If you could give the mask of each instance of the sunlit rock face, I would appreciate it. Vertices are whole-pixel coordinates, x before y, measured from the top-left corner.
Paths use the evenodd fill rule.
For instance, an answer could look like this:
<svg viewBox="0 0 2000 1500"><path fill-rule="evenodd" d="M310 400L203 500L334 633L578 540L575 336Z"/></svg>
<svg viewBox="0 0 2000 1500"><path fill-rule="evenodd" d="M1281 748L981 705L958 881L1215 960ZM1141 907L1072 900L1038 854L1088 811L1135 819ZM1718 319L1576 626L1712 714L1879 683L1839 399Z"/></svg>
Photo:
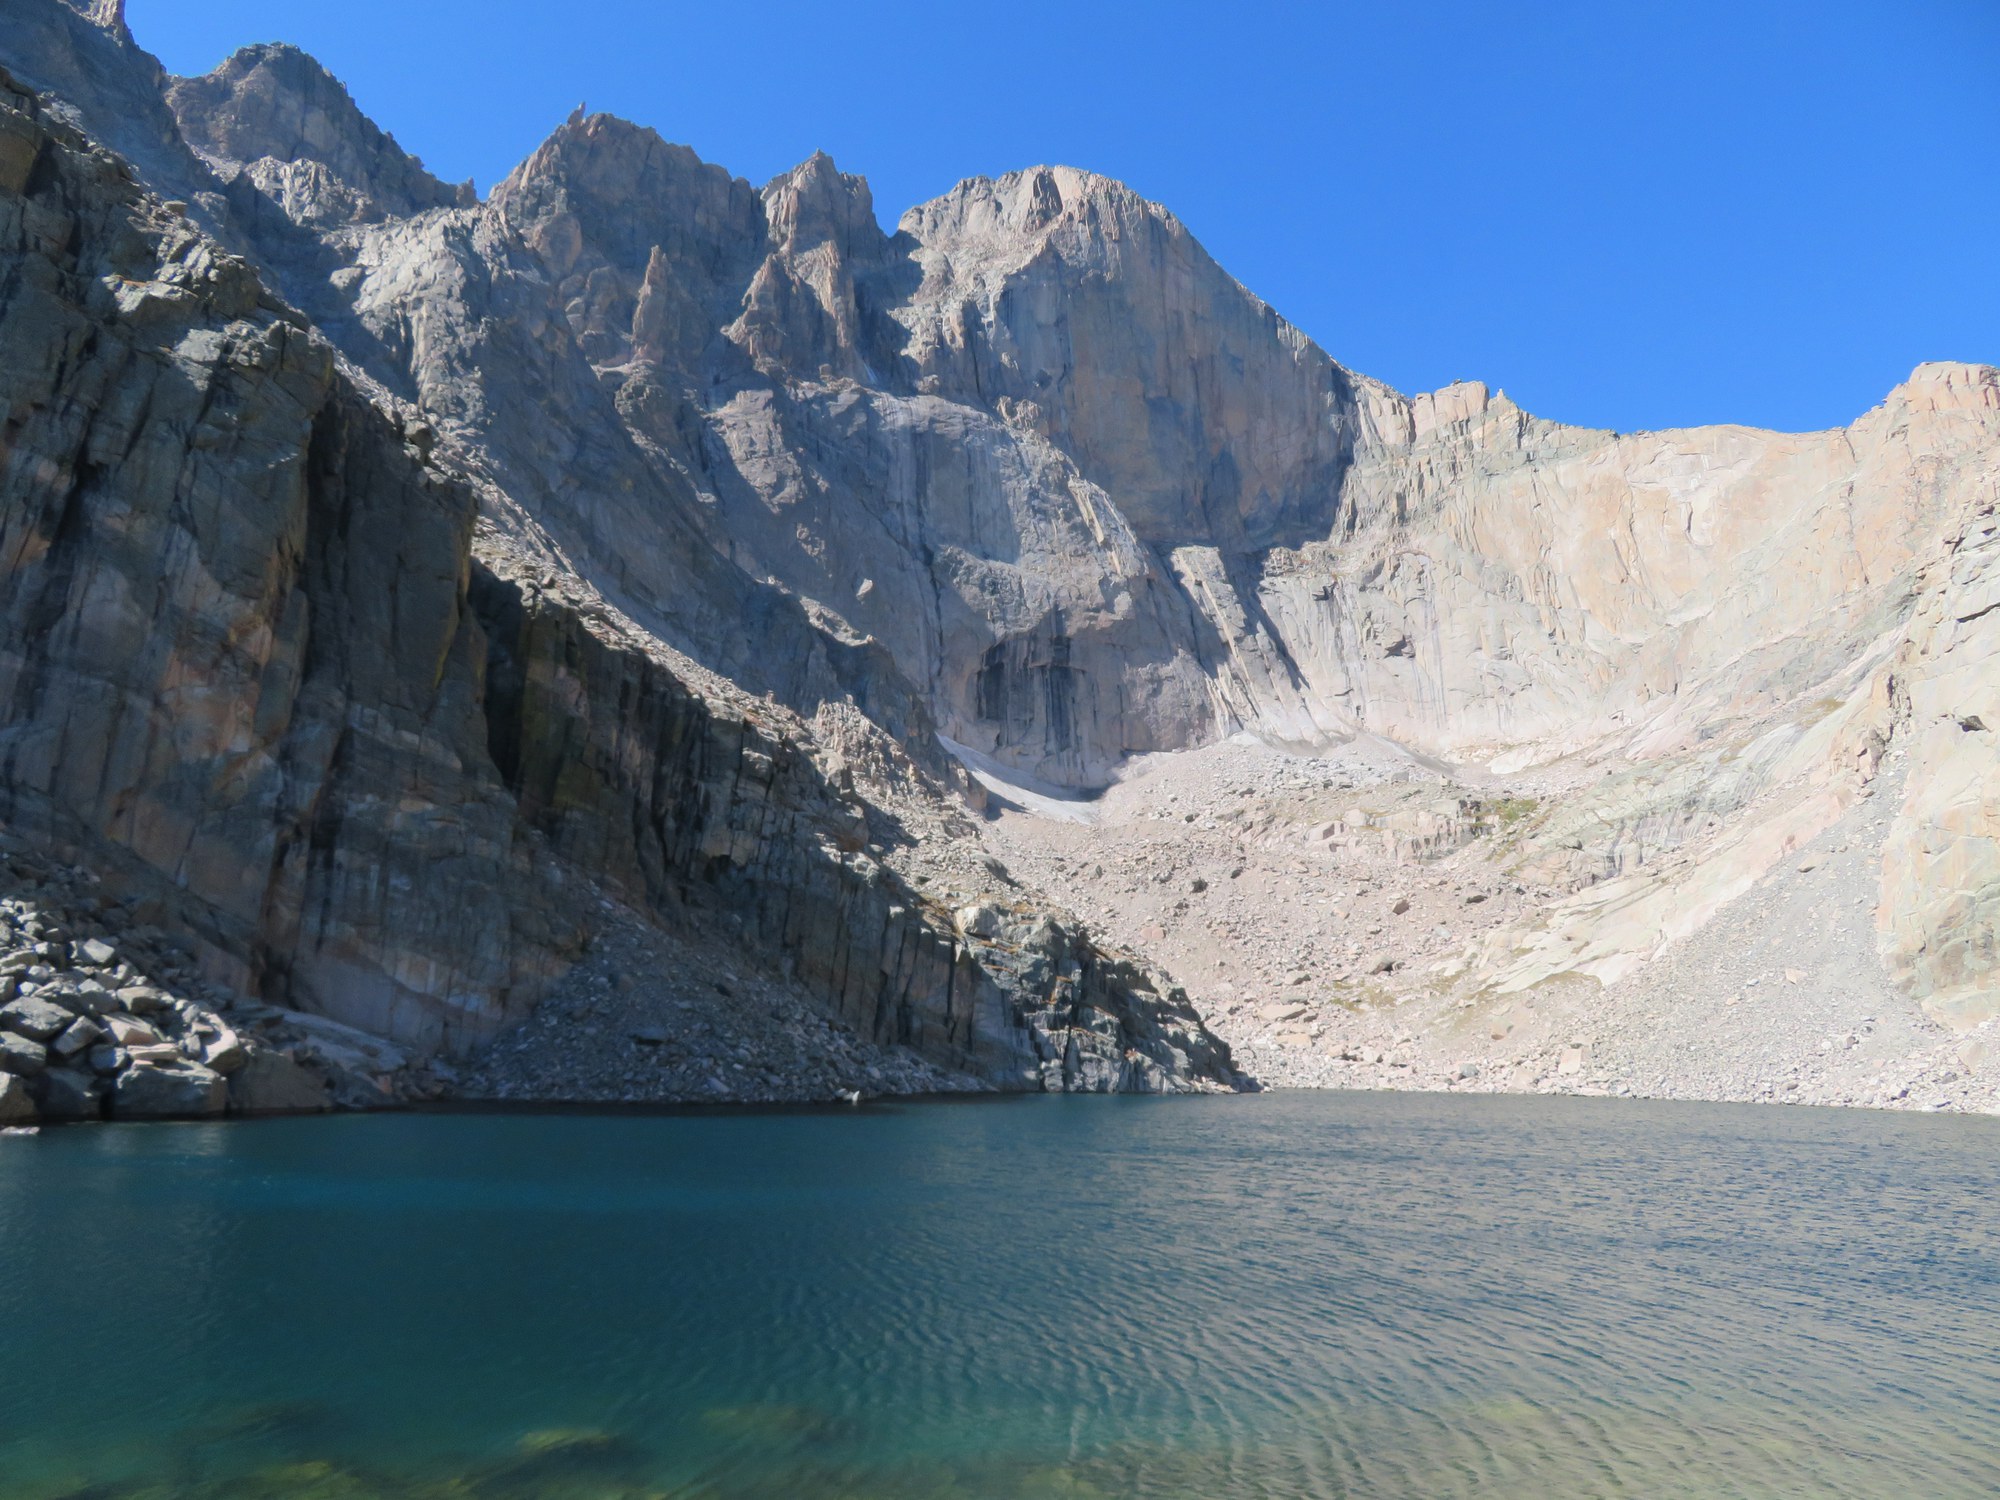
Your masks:
<svg viewBox="0 0 2000 1500"><path fill-rule="evenodd" d="M1647 750L1828 673L1880 629L1921 548L1963 496L1929 466L1990 441L1991 424L1904 420L1952 370L1928 369L1849 431L1795 436L1729 428L1618 436L1537 420L1476 382L1409 399L1341 368L1223 273L1168 213L1109 181L1058 167L971 182L905 215L893 240L876 229L864 185L817 157L753 195L649 134L600 117L563 128L494 197L562 283L566 317L644 444L679 459L721 549L888 649L950 736L1048 780L1091 784L1136 752L1189 747L1244 726L1298 742L1367 727L1450 757L1531 761L1605 742L1674 707ZM635 214L604 210L605 199L663 205L665 223L633 236Z"/></svg>
<svg viewBox="0 0 2000 1500"><path fill-rule="evenodd" d="M319 227L418 213L436 207L474 202L470 183L452 189L436 179L359 111L344 87L307 54L286 45L259 45L240 50L207 76L172 80L165 95L186 140L224 179L243 174L295 221Z"/></svg>

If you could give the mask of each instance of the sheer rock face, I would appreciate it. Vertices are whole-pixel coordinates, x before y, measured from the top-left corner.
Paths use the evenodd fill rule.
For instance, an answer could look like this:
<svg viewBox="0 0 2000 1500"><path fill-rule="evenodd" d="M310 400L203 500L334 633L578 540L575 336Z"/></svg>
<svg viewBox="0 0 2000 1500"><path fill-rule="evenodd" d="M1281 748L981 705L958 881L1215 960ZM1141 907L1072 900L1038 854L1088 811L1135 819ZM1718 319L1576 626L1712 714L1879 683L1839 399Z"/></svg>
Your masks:
<svg viewBox="0 0 2000 1500"><path fill-rule="evenodd" d="M1923 561L1977 500L1999 438L1988 370L1928 365L1850 429L1793 436L1732 427L1620 436L1541 421L1476 382L1409 398L1343 370L1220 272L1167 213L1104 180L1053 167L967 185L906 215L893 239L856 220L864 190L817 158L770 186L732 261L713 212L677 216L689 238L623 244L581 215L582 259L614 293L564 306L638 442L686 475L705 535L743 570L813 602L820 618L884 646L950 738L1058 784L1100 781L1131 753L1194 746L1240 728L1303 744L1370 730L1434 755L1516 769L1575 754L1617 757L1708 780L1714 818L1756 817L1742 840L1695 870L1667 872L1678 834L1632 844L1639 866L1547 927L1595 934L1493 959L1514 985L1577 969L1613 980L1754 880L1866 785L1853 765L1898 726L1881 712L1884 664L1911 622ZM648 133L596 122L561 131L509 186L511 220L531 245L551 240L521 205L569 200L570 159L593 132L648 162ZM1897 898L1906 946L1930 952L1935 910L1977 911L1990 878L1973 858L1972 895L1945 893L1922 874ZM1988 993L1982 977L1925 980L1935 961L1911 959L1912 983ZM1610 827L1651 815L1606 803ZM1719 749L1740 757L1740 773L1707 765ZM1914 814L1937 840L1941 810Z"/></svg>
<svg viewBox="0 0 2000 1500"><path fill-rule="evenodd" d="M1968 1028L2000 1013L2000 775L1995 733L2000 731L2000 457L1990 445L1969 484L1970 503L1946 530L1919 576L1918 599L1887 684L1912 746L1904 803L1885 849L1879 920L1891 969L1938 1019ZM1957 368L1940 368L1913 420L1967 427L2000 417L2000 375Z"/></svg>
<svg viewBox="0 0 2000 1500"><path fill-rule="evenodd" d="M619 476L596 491L639 495L644 511L684 516L738 572L804 599L836 638L875 641L946 735L1078 782L1103 777L1127 752L1185 745L1218 725L1184 599L1118 511L1055 443L990 408L930 390L902 349L909 335L890 313L918 282L905 241L882 234L865 187L820 155L757 192L642 129L598 115L563 127L495 191L490 212L539 259L574 343L615 396L616 418L653 471L621 459ZM669 550L613 545L603 560L636 599L670 599ZM482 378L462 361L436 378L455 386Z"/></svg>
<svg viewBox="0 0 2000 1500"><path fill-rule="evenodd" d="M432 208L468 204L474 200L470 183L454 189L438 181L359 110L345 88L313 59L289 45L262 45L243 48L207 76L172 79L165 94L184 139L226 178L242 173L294 221L315 228L419 213Z"/></svg>
<svg viewBox="0 0 2000 1500"><path fill-rule="evenodd" d="M1041 167L992 180L975 179L906 214L901 223L924 279L895 316L909 330L906 352L926 387L992 405L1071 456L1087 479L1108 493L1141 540L1161 549L1206 545L1236 552L1327 537L1337 521L1343 474L1353 455L1363 393L1388 396L1386 389L1350 374L1227 275L1169 212L1107 179L1062 167Z"/></svg>
<svg viewBox="0 0 2000 1500"><path fill-rule="evenodd" d="M490 207L495 216L538 256L585 354L600 367L629 363L634 319L645 290L647 341L657 362L691 366L735 314L745 282L764 254L765 228L757 194L749 185L650 130L601 114L561 128L493 191Z"/></svg>
<svg viewBox="0 0 2000 1500"><path fill-rule="evenodd" d="M114 844L135 879L150 875L190 903L212 968L240 987L286 994L384 1030L438 1044L500 1017L525 967L517 926L546 923L533 938L557 952L569 941L562 904L511 911L508 887L523 871L505 798L470 769L484 753L475 689L483 644L462 603L474 498L410 459L402 431L338 379L332 352L264 291L253 269L129 183L121 167L15 94L3 130L35 160L26 180L0 196L0 248L8 267L0 309L8 441L0 540L6 607L0 676L7 820L77 849Z"/></svg>
<svg viewBox="0 0 2000 1500"><path fill-rule="evenodd" d="M8 0L0 33L0 60L25 84L48 95L50 107L77 121L77 111L87 112L90 135L126 159L161 197L187 202L198 221L211 228L226 211L221 186L185 142L164 95L170 80L156 60L135 45L125 24L122 0Z"/></svg>

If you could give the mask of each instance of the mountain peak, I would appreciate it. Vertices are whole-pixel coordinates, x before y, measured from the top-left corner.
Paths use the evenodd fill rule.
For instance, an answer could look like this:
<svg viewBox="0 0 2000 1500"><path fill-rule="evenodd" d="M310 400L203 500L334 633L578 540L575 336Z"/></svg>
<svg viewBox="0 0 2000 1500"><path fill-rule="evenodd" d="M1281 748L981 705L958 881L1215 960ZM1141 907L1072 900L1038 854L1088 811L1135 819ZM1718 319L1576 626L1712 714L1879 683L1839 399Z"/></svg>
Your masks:
<svg viewBox="0 0 2000 1500"><path fill-rule="evenodd" d="M246 170L259 187L285 204L288 213L317 221L340 220L366 221L472 202L470 183L454 188L438 180L360 110L344 85L311 55L289 44L256 44L240 49L207 75L172 80L167 97L188 143L224 172ZM294 199L301 163L314 164L333 178L301 202Z"/></svg>
<svg viewBox="0 0 2000 1500"><path fill-rule="evenodd" d="M997 178L980 176L964 179L940 197L908 210L901 226L919 238L1039 235L1059 224L1093 214L1134 221L1149 218L1176 232L1185 232L1171 211L1110 177L1069 166L1044 164L1009 172Z"/></svg>
<svg viewBox="0 0 2000 1500"><path fill-rule="evenodd" d="M110 32L120 40L128 42L132 40L126 17L126 0L69 0L71 7L90 22Z"/></svg>
<svg viewBox="0 0 2000 1500"><path fill-rule="evenodd" d="M770 180L761 195L774 242L794 251L815 243L832 242L845 255L853 255L860 246L875 247L883 238L875 213L871 191L864 177L840 172L831 157L823 151L816 151L802 163Z"/></svg>

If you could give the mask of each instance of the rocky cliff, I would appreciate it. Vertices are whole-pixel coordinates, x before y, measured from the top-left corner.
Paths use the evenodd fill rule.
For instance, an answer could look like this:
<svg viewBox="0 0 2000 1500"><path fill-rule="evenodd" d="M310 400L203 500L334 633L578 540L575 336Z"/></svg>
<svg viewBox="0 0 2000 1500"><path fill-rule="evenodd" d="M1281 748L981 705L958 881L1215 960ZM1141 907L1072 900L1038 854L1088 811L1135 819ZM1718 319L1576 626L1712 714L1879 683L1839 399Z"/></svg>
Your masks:
<svg viewBox="0 0 2000 1500"><path fill-rule="evenodd" d="M24 818L175 881L230 983L436 1046L510 1025L594 937L600 891L654 925L720 912L843 1024L993 1080L1114 1087L1229 1076L1229 1063L1165 980L1100 949L978 849L981 787L1058 814L1145 764L1245 735L1298 751L1383 743L1456 788L1437 828L1359 805L1335 847L1443 860L1500 826L1509 867L1548 899L1489 922L1439 974L1507 994L1574 977L1614 985L1674 946L1869 795L1892 746L1915 756L1881 854L1880 946L1903 991L1955 1025L1993 1016L1991 917L2000 875L1988 808L1987 550L2000 450L2000 374L1931 364L1845 430L1793 435L1734 428L1615 435L1538 419L1477 382L1408 397L1341 366L1225 273L1170 213L1106 179L1058 166L969 181L884 229L866 184L818 154L758 189L639 125L578 111L484 200L434 180L303 53L255 46L200 79L167 79L109 9L12 0L0 58L61 104L23 102L20 159L22 222L51 202L89 231L22 231L13 285L64 289L8 306L18 346L78 351L10 370L10 545L9 662L76 690L15 698L5 794ZM1096 914L1103 894L1063 881L1071 906Z"/></svg>
<svg viewBox="0 0 2000 1500"><path fill-rule="evenodd" d="M434 429L320 338L250 262L135 180L134 172L9 79L0 213L7 461L0 552L6 569L0 805L11 828L101 877L122 899L163 900L198 941L207 976L232 992L357 1025L425 1051L464 1051L520 1019L595 939L610 908L672 928L730 919L779 975L862 1036L999 1087L1182 1087L1233 1076L1183 998L1060 922L1034 917L973 938L881 861L882 840L858 791L830 782L828 752L808 724L679 658L565 569L561 581L516 533L474 543L483 472L440 461ZM955 806L951 787L901 755L908 817ZM796 603L782 617L799 636L818 635ZM829 639L818 660L866 653Z"/></svg>

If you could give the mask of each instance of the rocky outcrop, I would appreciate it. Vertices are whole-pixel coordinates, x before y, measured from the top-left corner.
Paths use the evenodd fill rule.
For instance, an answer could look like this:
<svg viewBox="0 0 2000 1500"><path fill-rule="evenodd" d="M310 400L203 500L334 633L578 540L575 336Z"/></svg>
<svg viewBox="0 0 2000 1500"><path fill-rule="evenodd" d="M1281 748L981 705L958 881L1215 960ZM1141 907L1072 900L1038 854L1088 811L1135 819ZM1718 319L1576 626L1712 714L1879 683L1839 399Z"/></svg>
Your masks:
<svg viewBox="0 0 2000 1500"><path fill-rule="evenodd" d="M212 1117L230 1109L248 1114L327 1109L337 1090L361 1099L384 1097L374 1077L356 1075L268 1024L277 1012L246 1013L229 993L193 976L173 938L145 920L162 914L160 901L112 902L86 873L53 864L10 835L0 835L0 1034L0 1116L9 1122ZM290 1083L281 1096L262 1085L280 1074Z"/></svg>
<svg viewBox="0 0 2000 1500"><path fill-rule="evenodd" d="M722 707L691 692L653 652L606 642L534 591L481 573L471 595L490 642L487 713L492 755L523 816L564 864L651 911L705 913L787 959L787 969L858 1033L1014 1087L1167 1091L1193 1080L1228 1081L1233 1071L1182 995L1131 960L1104 953L1083 934L1031 905L1006 921L948 925L939 909L871 855L871 807L861 795L832 795L800 725L774 713Z"/></svg>
<svg viewBox="0 0 2000 1500"><path fill-rule="evenodd" d="M269 44L243 48L202 78L173 78L165 94L182 136L226 182L241 173L295 222L314 229L416 214L432 208L468 205L476 199L470 183L448 188L358 110L346 89L312 58L291 46Z"/></svg>
<svg viewBox="0 0 2000 1500"><path fill-rule="evenodd" d="M908 331L906 353L924 386L1004 410L1012 422L1052 441L1114 503L1141 540L1167 554L1182 546L1210 546L1235 554L1327 537L1340 512L1343 481L1364 421L1363 397L1388 398L1386 388L1346 371L1222 270L1171 213L1113 181L1069 168L1044 166L994 179L971 179L901 219L923 281L894 315Z"/></svg>
<svg viewBox="0 0 2000 1500"><path fill-rule="evenodd" d="M135 45L125 21L123 0L10 0L0 36L0 60L23 84L49 95L53 109L87 116L93 137L123 157L162 198L185 203L198 222L213 229L228 212L220 186L185 142L164 96L170 79L155 59Z"/></svg>
<svg viewBox="0 0 2000 1500"><path fill-rule="evenodd" d="M1056 167L971 183L906 215L894 240L872 229L864 185L817 157L766 188L759 216L747 189L637 128L597 116L562 129L494 195L509 225L563 281L565 318L602 377L617 382L624 428L687 479L686 510L720 553L885 647L951 739L1047 781L1100 784L1134 753L1193 747L1243 728L1292 744L1376 731L1436 754L1513 766L1620 743L1650 724L1644 755L1759 711L1850 661L1896 620L1916 552L1959 501L1931 474L1933 435L1953 466L1992 434L1904 421L1932 372L1846 432L1795 436L1730 429L1623 436L1541 422L1476 382L1409 399L1345 371L1222 273L1167 212L1102 179ZM614 182L669 207L635 235Z"/></svg>
<svg viewBox="0 0 2000 1500"><path fill-rule="evenodd" d="M876 227L865 184L817 156L758 193L646 130L599 115L565 125L493 193L491 242L523 245L557 295L533 327L555 312L595 378L555 365L564 391L608 382L617 393L614 418L592 410L581 430L606 434L586 447L596 496L648 498L616 530L626 538L678 522L730 564L725 593L774 582L838 639L871 642L880 656L870 682L902 678L950 737L1083 780L1104 774L1128 750L1170 748L1218 723L1196 661L1186 604L1112 503L1052 441L1017 427L995 408L940 394L902 352L909 335L894 313L918 282L905 237L892 241ZM587 568L617 582L622 607L707 661L728 648L720 638L669 616L682 547L604 546L569 528ZM564 513L563 485L532 477L522 463L506 482L523 507L544 518ZM492 360L417 361L424 389L461 390L478 383ZM573 446L530 413L518 424L485 423L482 447L507 451L536 433L544 443ZM484 326L440 299L431 315L455 325ZM813 698L780 684L785 700L810 712Z"/></svg>

